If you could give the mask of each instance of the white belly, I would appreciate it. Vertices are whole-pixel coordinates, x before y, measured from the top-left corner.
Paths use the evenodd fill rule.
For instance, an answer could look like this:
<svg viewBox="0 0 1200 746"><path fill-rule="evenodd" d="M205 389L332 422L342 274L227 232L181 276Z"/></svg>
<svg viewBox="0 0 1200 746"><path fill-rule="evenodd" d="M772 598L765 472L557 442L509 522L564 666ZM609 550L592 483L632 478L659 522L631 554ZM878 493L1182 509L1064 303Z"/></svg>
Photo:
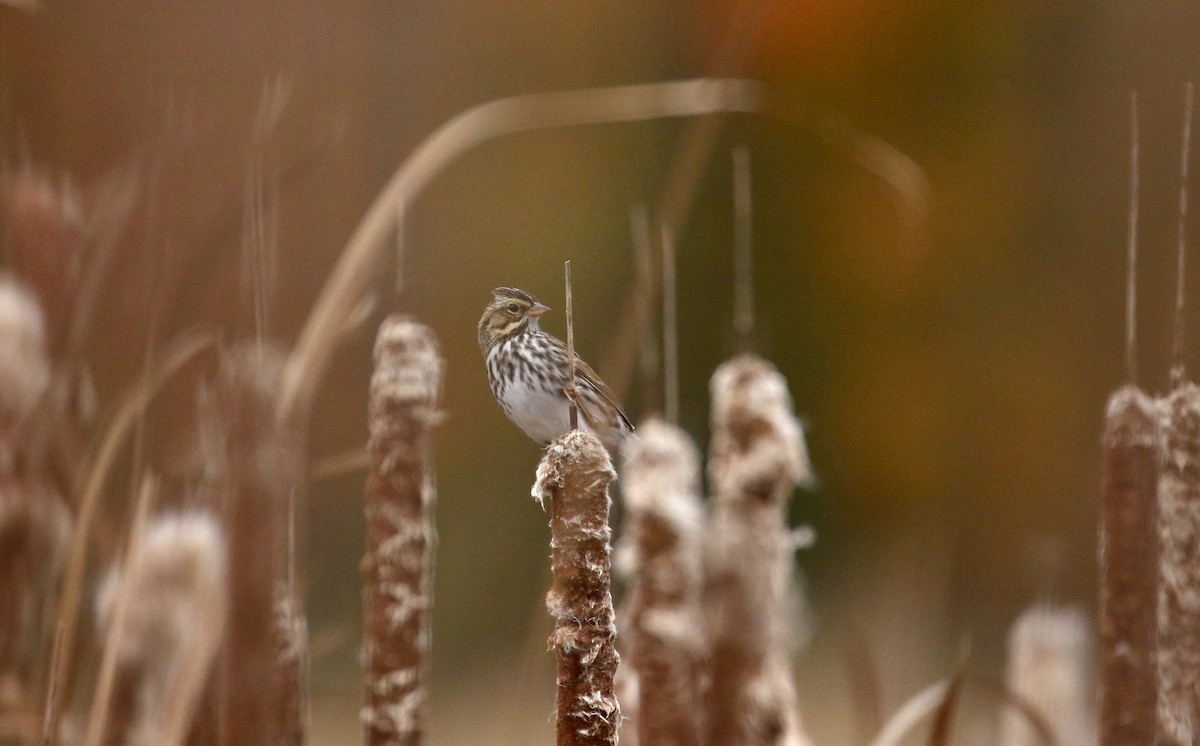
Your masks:
<svg viewBox="0 0 1200 746"><path fill-rule="evenodd" d="M515 379L507 388L502 404L508 417L530 437L543 444L548 443L557 436L569 430L569 408L565 399L539 388L532 388Z"/></svg>

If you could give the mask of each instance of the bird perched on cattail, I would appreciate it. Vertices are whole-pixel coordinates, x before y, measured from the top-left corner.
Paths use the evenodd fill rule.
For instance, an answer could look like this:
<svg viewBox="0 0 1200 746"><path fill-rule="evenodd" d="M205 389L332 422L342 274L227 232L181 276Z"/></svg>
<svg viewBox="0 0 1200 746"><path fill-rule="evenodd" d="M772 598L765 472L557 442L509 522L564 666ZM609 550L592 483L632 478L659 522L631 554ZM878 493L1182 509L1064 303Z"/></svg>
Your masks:
<svg viewBox="0 0 1200 746"><path fill-rule="evenodd" d="M491 389L508 417L531 438L544 445L570 429L567 358L567 348L563 342L540 329L539 318L550 309L526 291L502 286L493 291L494 298L484 311L478 325L478 341L484 356ZM575 397L580 426L592 432L609 448L615 448L633 428L611 391L588 365L576 355L577 393Z"/></svg>

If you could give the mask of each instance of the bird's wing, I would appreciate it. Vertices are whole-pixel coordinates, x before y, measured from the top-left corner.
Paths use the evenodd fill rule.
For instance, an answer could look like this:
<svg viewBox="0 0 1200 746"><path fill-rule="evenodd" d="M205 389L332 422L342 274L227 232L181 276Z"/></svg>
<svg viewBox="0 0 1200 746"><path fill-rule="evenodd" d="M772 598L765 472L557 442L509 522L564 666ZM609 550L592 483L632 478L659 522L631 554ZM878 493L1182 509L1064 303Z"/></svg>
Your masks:
<svg viewBox="0 0 1200 746"><path fill-rule="evenodd" d="M583 383L595 391L618 412L619 418L631 432L634 428L610 389L599 377L589 365L576 354L576 373Z"/></svg>

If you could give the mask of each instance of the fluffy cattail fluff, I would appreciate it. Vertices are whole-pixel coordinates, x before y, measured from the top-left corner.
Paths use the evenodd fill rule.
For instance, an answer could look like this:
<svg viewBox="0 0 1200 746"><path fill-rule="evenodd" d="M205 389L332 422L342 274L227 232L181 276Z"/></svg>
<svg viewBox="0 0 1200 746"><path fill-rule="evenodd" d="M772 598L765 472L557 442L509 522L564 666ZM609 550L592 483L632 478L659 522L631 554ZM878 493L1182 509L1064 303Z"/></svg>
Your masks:
<svg viewBox="0 0 1200 746"><path fill-rule="evenodd" d="M224 632L227 613L225 543L217 522L207 513L195 512L162 516L149 524L128 559L128 573L111 572L102 585L97 598L97 615L102 629L108 630L120 594L128 594L124 626L117 648L119 671L115 707L122 709L124 717L113 719L123 732L113 733L109 742L141 746L181 744L186 737Z"/></svg>
<svg viewBox="0 0 1200 746"><path fill-rule="evenodd" d="M701 547L703 512L699 497L699 455L687 435L678 427L653 419L639 428L639 437L628 439L623 446L624 468L623 493L627 510L627 532L618 555L623 573L630 581L626 605L621 614L628 641L629 660L621 669L636 674L637 716L631 724L640 744L663 746L694 746L701 743L700 716L705 642L699 605L702 582Z"/></svg>
<svg viewBox="0 0 1200 746"><path fill-rule="evenodd" d="M555 581L545 601L556 626L550 641L558 660L556 746L615 746L621 714L614 692L614 677L619 660L614 645L616 633L614 609L612 605L608 485L616 476L606 449L592 433L577 429L554 438L537 469L532 495L551 510L551 565Z"/></svg>
<svg viewBox="0 0 1200 746"><path fill-rule="evenodd" d="M50 366L47 358L45 324L41 309L35 296L18 280L6 273L0 273L0 471L10 471L22 438L22 427L31 413L42 398L50 382Z"/></svg>
<svg viewBox="0 0 1200 746"><path fill-rule="evenodd" d="M1159 460L1159 423L1152 399L1133 386L1124 386L1109 399L1102 442L1102 495L1100 543L1100 690L1099 729L1102 746L1118 746L1135 743L1153 743L1157 717L1156 665L1155 652L1159 574L1158 478Z"/></svg>
<svg viewBox="0 0 1200 746"><path fill-rule="evenodd" d="M1160 581L1158 615L1158 743L1190 746L1197 738L1197 715L1200 710L1200 389L1193 383L1178 384L1159 404L1164 446L1164 458L1158 482L1160 555Z"/></svg>
<svg viewBox="0 0 1200 746"><path fill-rule="evenodd" d="M791 679L787 672L787 595L791 582L795 541L786 524L786 503L795 487L812 479L801 426L792 413L792 402L782 375L766 361L747 354L721 365L711 379L713 433L708 471L714 494L705 542L705 608L709 644L711 681L707 701L709 741L731 745L806 744L799 722Z"/></svg>
<svg viewBox="0 0 1200 746"><path fill-rule="evenodd" d="M1092 641L1088 621L1079 609L1040 605L1024 612L1013 624L1009 633L1006 681L1009 691L1033 708L1049 728L1058 744L1084 746L1097 743L1090 705ZM1042 738L1023 715L1009 708L1001 723L1000 746L1041 746Z"/></svg>
<svg viewBox="0 0 1200 746"><path fill-rule="evenodd" d="M362 565L364 589L366 691L361 715L368 745L416 745L423 740L431 591L434 493L429 448L430 431L440 418L437 405L444 367L432 329L395 315L381 324L375 347L375 371L372 377L369 414L371 470L366 491L367 549Z"/></svg>

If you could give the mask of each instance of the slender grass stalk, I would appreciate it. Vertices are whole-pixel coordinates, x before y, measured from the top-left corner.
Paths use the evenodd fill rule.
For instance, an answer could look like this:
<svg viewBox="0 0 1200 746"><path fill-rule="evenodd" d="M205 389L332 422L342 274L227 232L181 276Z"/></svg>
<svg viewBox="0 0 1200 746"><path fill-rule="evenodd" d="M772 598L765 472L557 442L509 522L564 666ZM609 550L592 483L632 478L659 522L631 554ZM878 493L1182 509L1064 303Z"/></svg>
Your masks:
<svg viewBox="0 0 1200 746"><path fill-rule="evenodd" d="M753 219L750 151L746 145L738 145L732 153L734 206L734 284L735 296L733 325L740 353L748 352L752 349L755 323L754 301L753 242Z"/></svg>
<svg viewBox="0 0 1200 746"><path fill-rule="evenodd" d="M652 231L648 212L645 203L640 203L631 208L629 216L634 265L634 273L636 277L633 316L642 322L638 331L639 341L637 357L638 361L638 379L644 411L651 411L661 402L659 372L662 351L656 341L657 337L653 298L658 286L652 255Z"/></svg>
<svg viewBox="0 0 1200 746"><path fill-rule="evenodd" d="M97 684L89 714L87 731L84 742L85 746L100 746L104 742L116 678L118 653L122 644L130 605L133 596L131 583L124 583L115 593L104 644L104 649ZM128 543L121 573L125 578L129 578L139 551L147 515L152 504L156 500L157 482L152 476L145 476L142 481L136 502L133 521L129 531ZM123 735L130 723L126 722L117 722L115 731ZM122 712L128 714L127 710L122 707Z"/></svg>
<svg viewBox="0 0 1200 746"><path fill-rule="evenodd" d="M564 264L565 282L565 295L567 334L567 387L565 392L569 401L569 425L572 430L578 428L578 409L576 402L578 392L577 382L573 322L573 299L570 261L566 260Z"/></svg>
<svg viewBox="0 0 1200 746"><path fill-rule="evenodd" d="M1121 388L1109 399L1102 442L1102 496L1100 538L1100 695L1099 718L1100 742L1105 746L1153 742L1157 715L1157 680L1155 652L1158 626L1159 582L1159 427L1153 401L1133 385Z"/></svg>
<svg viewBox="0 0 1200 746"><path fill-rule="evenodd" d="M1007 689L1018 697L1031 703L1051 729L1058 744L1084 746L1097 743L1096 728L1090 708L1090 691L1092 684L1092 637L1088 621L1078 609L1045 605L1039 605L1026 610L1012 625L1008 636ZM1001 721L1000 746L1042 746L1042 736L1018 713L1009 711Z"/></svg>
<svg viewBox="0 0 1200 746"><path fill-rule="evenodd" d="M1177 233L1177 280L1171 378L1172 389L1184 381L1183 342L1185 335L1185 275L1187 232L1187 219L1191 132L1193 113L1193 84L1189 81L1185 87L1185 106L1180 162L1179 214Z"/></svg>
<svg viewBox="0 0 1200 746"><path fill-rule="evenodd" d="M680 391L679 385L678 332L677 314L678 304L676 281L677 277L674 238L667 224L661 224L660 241L662 249L662 293L663 385L664 401L663 406L664 420L673 425L678 424Z"/></svg>
<svg viewBox="0 0 1200 746"><path fill-rule="evenodd" d="M731 746L804 743L787 666L785 596L791 582L794 542L786 524L786 503L795 487L812 478L801 427L792 412L792 402L784 379L773 366L758 357L743 355L721 365L711 379L713 429L709 465L710 485L714 493L705 544L705 604L711 661L711 685L707 700L709 742Z"/></svg>
<svg viewBox="0 0 1200 746"><path fill-rule="evenodd" d="M611 574L608 484L616 477L607 451L595 436L584 430L573 430L554 439L537 469L532 495L550 509L552 587L546 598L547 608L557 624L550 640L558 661L556 746L615 746L622 713L614 693L614 678L619 660L614 645L616 629L611 593Z"/></svg>
<svg viewBox="0 0 1200 746"><path fill-rule="evenodd" d="M429 433L441 417L437 409L444 367L432 330L405 317L391 316L381 324L374 349L375 369L371 382L369 414L371 469L366 491L367 551L363 561L366 687L361 717L368 746L391 744L415 745L423 742L428 681L429 617L432 588L432 552L435 539L433 518L434 498Z"/></svg>
<svg viewBox="0 0 1200 746"><path fill-rule="evenodd" d="M697 746L702 743L701 730L702 685L705 650L700 599L703 584L701 546L704 516L699 497L699 453L683 430L658 420L649 420L639 427L639 437L627 439L622 448L627 534L619 555L627 566L630 583L622 619L630 636L628 665L637 675L636 727L638 743L659 746Z"/></svg>

